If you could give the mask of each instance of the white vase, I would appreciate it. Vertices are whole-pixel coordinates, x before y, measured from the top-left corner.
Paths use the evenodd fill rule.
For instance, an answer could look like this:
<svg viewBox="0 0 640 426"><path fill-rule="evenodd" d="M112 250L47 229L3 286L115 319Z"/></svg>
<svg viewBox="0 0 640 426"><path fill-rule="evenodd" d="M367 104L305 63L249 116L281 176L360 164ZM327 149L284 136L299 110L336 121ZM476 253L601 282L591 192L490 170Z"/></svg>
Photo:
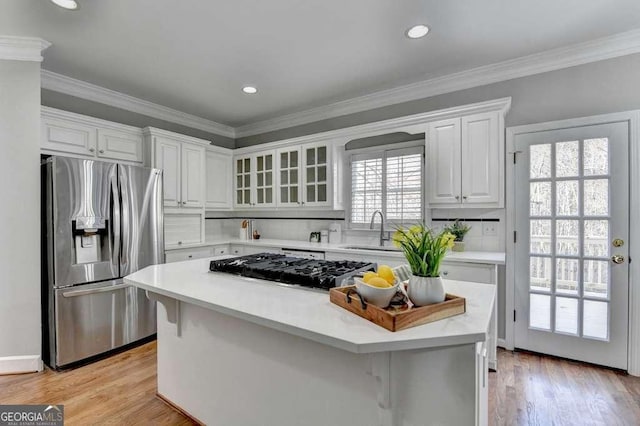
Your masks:
<svg viewBox="0 0 640 426"><path fill-rule="evenodd" d="M415 306L423 306L431 304L443 302L445 299L445 293L441 277L423 277L412 275L408 284L408 297Z"/></svg>
<svg viewBox="0 0 640 426"><path fill-rule="evenodd" d="M452 249L451 250L455 252L464 252L465 250L465 243L461 241L454 241L454 245Z"/></svg>

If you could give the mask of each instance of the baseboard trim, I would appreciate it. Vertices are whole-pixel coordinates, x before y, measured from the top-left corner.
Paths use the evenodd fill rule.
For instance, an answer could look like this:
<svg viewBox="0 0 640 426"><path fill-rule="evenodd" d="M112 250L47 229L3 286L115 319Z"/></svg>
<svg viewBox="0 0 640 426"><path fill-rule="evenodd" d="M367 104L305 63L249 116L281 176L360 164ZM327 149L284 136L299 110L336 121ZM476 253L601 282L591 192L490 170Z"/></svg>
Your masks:
<svg viewBox="0 0 640 426"><path fill-rule="evenodd" d="M27 355L23 356L0 357L0 375L19 374L43 371L43 363L40 355Z"/></svg>
<svg viewBox="0 0 640 426"><path fill-rule="evenodd" d="M497 346L503 348L507 349L506 340L502 338L499 338L495 341L497 342Z"/></svg>
<svg viewBox="0 0 640 426"><path fill-rule="evenodd" d="M157 398L164 402L164 403L188 418L193 422L199 425L203 426L207 425L205 423L199 420L187 412L183 409L172 402L164 396L158 392L156 392L156 394Z"/></svg>

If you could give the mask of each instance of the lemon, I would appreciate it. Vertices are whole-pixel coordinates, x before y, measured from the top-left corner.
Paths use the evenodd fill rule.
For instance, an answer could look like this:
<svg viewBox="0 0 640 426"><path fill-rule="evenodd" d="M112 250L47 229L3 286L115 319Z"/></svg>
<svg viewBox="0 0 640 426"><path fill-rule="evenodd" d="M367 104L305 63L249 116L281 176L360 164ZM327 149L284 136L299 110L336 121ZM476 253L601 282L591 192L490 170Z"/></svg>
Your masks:
<svg viewBox="0 0 640 426"><path fill-rule="evenodd" d="M370 271L366 272L365 272L363 276L363 282L368 283L370 279L375 278L373 277L378 277L378 274L374 272Z"/></svg>
<svg viewBox="0 0 640 426"><path fill-rule="evenodd" d="M388 282L389 284L393 284L395 282L396 278L394 273L391 267L387 265L380 265L378 268L378 276L382 278Z"/></svg>
<svg viewBox="0 0 640 426"><path fill-rule="evenodd" d="M391 284L390 284L384 279L380 277L373 277L366 283L369 285L374 287L383 288L388 288L392 286Z"/></svg>

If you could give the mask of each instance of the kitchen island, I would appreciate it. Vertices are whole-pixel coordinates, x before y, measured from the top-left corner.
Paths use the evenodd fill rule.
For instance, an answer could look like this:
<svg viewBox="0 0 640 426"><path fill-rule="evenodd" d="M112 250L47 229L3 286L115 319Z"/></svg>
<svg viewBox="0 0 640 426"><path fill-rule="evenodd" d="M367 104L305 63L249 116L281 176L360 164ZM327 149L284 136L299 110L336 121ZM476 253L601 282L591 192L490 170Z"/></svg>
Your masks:
<svg viewBox="0 0 640 426"><path fill-rule="evenodd" d="M208 258L193 261L151 266L126 277L125 282L143 289L158 303L158 395L203 423L214 425L415 425L442 424L460 425L487 424L487 356L486 343L495 296L495 286L445 280L446 291L467 298L467 310L465 314L394 333L377 326L329 302L328 293L287 287L266 281L208 272Z"/></svg>

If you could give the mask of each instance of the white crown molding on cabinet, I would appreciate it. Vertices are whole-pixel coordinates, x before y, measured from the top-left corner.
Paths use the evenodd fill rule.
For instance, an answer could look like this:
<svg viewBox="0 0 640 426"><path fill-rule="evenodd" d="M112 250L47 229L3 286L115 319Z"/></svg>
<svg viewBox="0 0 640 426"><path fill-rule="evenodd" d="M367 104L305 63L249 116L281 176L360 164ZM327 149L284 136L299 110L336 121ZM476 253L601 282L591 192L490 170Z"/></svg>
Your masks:
<svg viewBox="0 0 640 426"><path fill-rule="evenodd" d="M236 138L249 136L301 125L391 105L499 82L627 55L640 52L640 29L638 29L568 46L554 49L518 58L476 68L381 91L347 100L238 127L235 128Z"/></svg>
<svg viewBox="0 0 640 426"><path fill-rule="evenodd" d="M0 60L8 60L29 61L42 62L43 59L42 52L49 47L51 43L40 38L12 36L0 35Z"/></svg>
<svg viewBox="0 0 640 426"><path fill-rule="evenodd" d="M41 72L42 88L49 90L92 101L174 123L228 137L235 138L235 132L233 127L182 112L147 101L119 92L108 89L83 81L75 79L43 69Z"/></svg>

